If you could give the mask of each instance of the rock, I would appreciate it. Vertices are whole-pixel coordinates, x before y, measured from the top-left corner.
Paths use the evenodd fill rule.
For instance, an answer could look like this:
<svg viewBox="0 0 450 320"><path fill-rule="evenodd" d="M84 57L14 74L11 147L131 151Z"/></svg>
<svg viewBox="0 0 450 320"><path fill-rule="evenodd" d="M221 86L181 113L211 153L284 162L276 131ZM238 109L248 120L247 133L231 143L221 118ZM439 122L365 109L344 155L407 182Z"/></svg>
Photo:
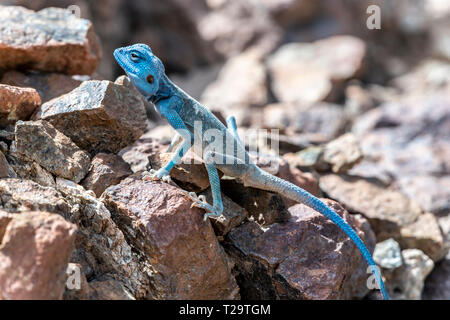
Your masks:
<svg viewBox="0 0 450 320"><path fill-rule="evenodd" d="M249 217L253 217L260 224L266 226L278 222L282 222L288 220L290 216L287 206L281 195L263 190L247 187L233 179L221 179L221 185L222 191L237 204L248 212Z"/></svg>
<svg viewBox="0 0 450 320"><path fill-rule="evenodd" d="M133 143L143 134L146 127L146 115L145 108L139 96L133 96L126 87L107 81L99 81L94 80L82 82L81 86L66 94L42 105L40 109L32 118L47 120L57 129L69 137L80 147L92 153L106 152L117 153L123 148Z"/></svg>
<svg viewBox="0 0 450 320"><path fill-rule="evenodd" d="M0 210L0 246L2 242L2 240L6 231L6 229L8 225L13 218L13 214L7 212L2 210Z"/></svg>
<svg viewBox="0 0 450 320"><path fill-rule="evenodd" d="M254 1L246 1L232 0L230 1L206 1L207 6L206 10L196 11L196 26L200 35L204 40L212 42L215 50L225 57L231 57L243 51L247 48L252 46L257 48L263 52L268 53L274 49L279 42L282 35L280 29L270 16L269 11L258 2ZM189 6L183 1L185 7Z"/></svg>
<svg viewBox="0 0 450 320"><path fill-rule="evenodd" d="M235 269L241 275L237 278L241 289L242 299L347 299L364 296L368 290L366 286L367 272L367 266L360 253L348 237L336 225L319 213L303 205L299 204L289 208L292 216L287 222L273 224L266 228L262 228L256 222L248 222L234 229L228 234L224 243L226 250L235 261ZM324 200L355 228L370 249L374 248L375 238L367 221L360 216L350 216L338 203L328 200Z"/></svg>
<svg viewBox="0 0 450 320"><path fill-rule="evenodd" d="M437 214L444 214L450 211L450 175L437 176L429 175L415 175L409 176L399 177L394 184L400 191L410 198L418 201L425 210Z"/></svg>
<svg viewBox="0 0 450 320"><path fill-rule="evenodd" d="M407 249L402 251L402 255L404 262L404 266L396 270L390 281L390 286L394 289L391 293L391 298L398 300L417 300L421 299L425 279L432 270L434 266L434 262L420 250L416 249Z"/></svg>
<svg viewBox="0 0 450 320"><path fill-rule="evenodd" d="M28 72L24 73L13 70L4 73L1 78L0 82L8 85L26 88L34 88L38 93L43 103L60 96L71 91L80 85L81 81L67 75L56 73L46 73Z"/></svg>
<svg viewBox="0 0 450 320"><path fill-rule="evenodd" d="M426 278L425 285L423 293L422 298L428 300L450 300L450 254L447 254L446 258L435 266L435 267L428 277Z"/></svg>
<svg viewBox="0 0 450 320"><path fill-rule="evenodd" d="M292 102L315 103L333 98L332 95L336 95L337 87L344 81L351 78L357 77L361 74L363 67L363 62L366 52L366 48L364 42L357 38L350 36L335 36L311 43L294 43L286 44L281 47L269 58L268 63L269 70L272 81L272 89L277 99L283 102Z"/></svg>
<svg viewBox="0 0 450 320"><path fill-rule="evenodd" d="M376 244L373 254L373 258L377 265L385 269L395 269L403 265L403 263L400 245L394 239L390 238Z"/></svg>
<svg viewBox="0 0 450 320"><path fill-rule="evenodd" d="M108 186L118 184L123 179L132 174L130 167L120 156L112 154L100 153L93 157L88 175L83 180L81 184L85 189L94 191L94 192L98 198Z"/></svg>
<svg viewBox="0 0 450 320"><path fill-rule="evenodd" d="M351 133L347 133L332 141L326 144L323 150L321 160L330 166L331 166L331 171L335 173L345 173L361 160L363 156L357 140Z"/></svg>
<svg viewBox="0 0 450 320"><path fill-rule="evenodd" d="M210 220L213 226L215 232L219 239L227 234L236 227L240 225L247 217L248 213L245 209L241 207L224 194L222 194L223 207L223 211L221 216L217 217L211 217ZM211 204L213 203L211 189L207 189L200 194L205 195L207 202Z"/></svg>
<svg viewBox="0 0 450 320"><path fill-rule="evenodd" d="M15 213L15 212L32 211L43 211L62 214L68 216L70 211L70 207L67 203L54 188L42 186L30 180L12 179L0 179L0 206L4 211Z"/></svg>
<svg viewBox="0 0 450 320"><path fill-rule="evenodd" d="M0 150L0 179L3 178L16 178L17 176L16 174L9 164L4 154Z"/></svg>
<svg viewBox="0 0 450 320"><path fill-rule="evenodd" d="M210 186L208 174L205 166L203 160L191 151L188 151L179 164L175 165L173 169L170 171L170 175L173 180L184 189L194 192L200 192L205 190ZM151 168L155 170L159 169L169 162L174 153L157 153L149 157L149 164L148 168ZM220 172L219 177L223 176Z"/></svg>
<svg viewBox="0 0 450 320"><path fill-rule="evenodd" d="M5 299L11 300L36 299L61 299L64 291L65 283L65 272L74 244L76 226L66 221L58 215L45 212L25 212L15 215L8 225L0 249L0 295Z"/></svg>
<svg viewBox="0 0 450 320"><path fill-rule="evenodd" d="M271 15L277 23L285 27L301 23L305 23L309 21L314 18L319 6L317 2L304 0L265 0L261 1L268 10Z"/></svg>
<svg viewBox="0 0 450 320"><path fill-rule="evenodd" d="M89 280L89 284L93 281L102 281L106 278L116 280L136 299L146 298L148 294L149 278L149 267L147 263L139 260L138 255L128 243L124 235L111 218L111 214L102 202L94 197L92 192L86 192L83 187L69 180L57 178L57 189L64 197L66 202L70 205L71 211L70 220L78 226L79 230L76 241L76 246L70 261L78 263L82 266L82 271Z"/></svg>
<svg viewBox="0 0 450 320"><path fill-rule="evenodd" d="M167 148L167 146L165 146L160 142L159 138L153 137L155 138L147 137L147 134L145 138L144 135L133 144L121 150L119 154L123 159L125 161L129 164L132 171L137 172L146 170L150 164L149 159L154 158L161 152Z"/></svg>
<svg viewBox="0 0 450 320"><path fill-rule="evenodd" d="M88 20L78 18L65 9L47 8L37 12L20 7L12 6L0 6L0 26L1 34L0 69L15 69L24 68L52 72L59 72L69 74L92 74L95 70L101 57L101 50L92 25Z"/></svg>
<svg viewBox="0 0 450 320"><path fill-rule="evenodd" d="M134 298L120 282L110 279L111 280L99 281L92 281L89 283L90 289L90 295L89 299L92 300L135 300Z"/></svg>
<svg viewBox="0 0 450 320"><path fill-rule="evenodd" d="M90 159L89 154L79 148L66 136L54 128L50 123L40 120L41 121L17 122L15 131L16 139L15 140L17 152L23 154L37 163L55 175L79 182L87 173L89 169Z"/></svg>
<svg viewBox="0 0 450 320"><path fill-rule="evenodd" d="M36 90L31 88L23 88L0 84L0 126L4 127L18 120L27 120L34 110L41 105L41 98Z"/></svg>
<svg viewBox="0 0 450 320"><path fill-rule="evenodd" d="M225 116L233 115L233 109L241 109L249 107L260 107L267 103L268 92L267 91L265 66L261 60L261 54L256 50L249 50L229 59L225 64L221 70L216 81L212 82L204 91L201 98L201 102L210 109L224 111Z"/></svg>
<svg viewBox="0 0 450 320"><path fill-rule="evenodd" d="M292 135L300 133L310 141L314 142L323 143L339 136L343 131L347 123L347 119L343 109L337 105L325 103L321 103L313 106L309 106L300 104L278 104L267 105L263 110L264 128L277 128L281 130L281 133L286 133Z"/></svg>
<svg viewBox="0 0 450 320"><path fill-rule="evenodd" d="M6 154L6 156L8 161L13 170L17 173L17 177L27 180L31 180L43 186L55 186L55 180L52 174L47 171L46 169L42 168L39 164L25 156L16 152L15 147Z"/></svg>
<svg viewBox="0 0 450 320"><path fill-rule="evenodd" d="M125 233L129 243L144 254L143 258L147 261L152 271L150 293L151 299L231 299L239 297L238 288L230 271L226 255L218 243L211 225L208 221L203 221L203 211L196 208L191 208L191 201L177 188L159 181L141 181L141 175L133 177L128 177L119 184L108 188L102 195L103 201L112 213L112 217Z"/></svg>
<svg viewBox="0 0 450 320"><path fill-rule="evenodd" d="M369 90L363 88L359 82L352 82L346 87L345 92L345 109L350 116L357 116L375 107L376 101L372 94L371 94Z"/></svg>
<svg viewBox="0 0 450 320"><path fill-rule="evenodd" d="M383 185L378 182L352 176L330 174L322 175L319 181L320 188L330 197L338 201L348 210L353 213L360 213L369 220L370 224L377 236L377 241L382 241L391 237L397 240L402 237L400 233L402 228L415 222L422 213L422 210L418 204L410 200L397 191L389 190Z"/></svg>
<svg viewBox="0 0 450 320"><path fill-rule="evenodd" d="M445 247L444 238L437 219L432 213L425 213L420 215L414 223L403 227L400 231L401 236L400 243L404 248L416 248L422 251L430 258L434 261L438 261L442 259L448 251Z"/></svg>

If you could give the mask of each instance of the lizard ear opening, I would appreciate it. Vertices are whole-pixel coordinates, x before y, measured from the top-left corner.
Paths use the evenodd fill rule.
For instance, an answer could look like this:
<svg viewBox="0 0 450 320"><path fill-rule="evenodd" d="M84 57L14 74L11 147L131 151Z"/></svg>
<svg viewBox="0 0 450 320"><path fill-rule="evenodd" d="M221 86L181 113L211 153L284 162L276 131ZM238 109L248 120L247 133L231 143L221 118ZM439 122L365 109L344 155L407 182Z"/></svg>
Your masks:
<svg viewBox="0 0 450 320"><path fill-rule="evenodd" d="M154 77L152 75L148 75L146 78L146 81L151 84L155 83L154 82Z"/></svg>

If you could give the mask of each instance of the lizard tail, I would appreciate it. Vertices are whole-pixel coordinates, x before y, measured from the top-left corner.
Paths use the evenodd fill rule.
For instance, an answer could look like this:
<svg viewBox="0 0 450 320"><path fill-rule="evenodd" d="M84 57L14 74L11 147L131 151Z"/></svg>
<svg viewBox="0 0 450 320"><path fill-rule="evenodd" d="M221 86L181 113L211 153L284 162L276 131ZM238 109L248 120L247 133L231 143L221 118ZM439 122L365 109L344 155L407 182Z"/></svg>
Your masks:
<svg viewBox="0 0 450 320"><path fill-rule="evenodd" d="M375 277L381 291L384 299L388 300L389 298L380 272L369 251L364 243L348 223L344 221L344 219L331 209L322 201L305 190L289 182L268 173L258 168L257 173L248 175L244 181L245 185L273 192L275 192L295 201L306 205L330 219L344 231L355 244L369 265Z"/></svg>

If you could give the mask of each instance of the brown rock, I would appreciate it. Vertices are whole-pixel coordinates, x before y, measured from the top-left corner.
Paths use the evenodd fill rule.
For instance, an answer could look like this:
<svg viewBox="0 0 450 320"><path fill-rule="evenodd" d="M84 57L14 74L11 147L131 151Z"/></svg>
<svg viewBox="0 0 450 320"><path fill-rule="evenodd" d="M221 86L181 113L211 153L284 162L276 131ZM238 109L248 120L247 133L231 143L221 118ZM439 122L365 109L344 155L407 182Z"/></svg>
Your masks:
<svg viewBox="0 0 450 320"><path fill-rule="evenodd" d="M292 135L300 133L310 141L317 141L320 143L326 142L337 137L342 133L348 121L342 108L338 105L326 103L322 103L311 106L300 104L285 104L280 103L268 105L264 109L264 128L276 128L281 130L281 133L286 133Z"/></svg>
<svg viewBox="0 0 450 320"><path fill-rule="evenodd" d="M66 221L58 215L45 212L25 212L15 215L8 225L0 249L0 295L5 299L18 300L27 299L61 299L64 291L65 283L65 273L68 261L74 245L76 226Z"/></svg>
<svg viewBox="0 0 450 320"><path fill-rule="evenodd" d="M326 144L324 148L323 153L321 157L321 161L331 166L331 171L335 173L345 173L361 160L363 156L358 142L354 135L347 133L332 141Z"/></svg>
<svg viewBox="0 0 450 320"><path fill-rule="evenodd" d="M11 167L6 159L5 155L0 150L0 178L14 178L17 176L13 169Z"/></svg>
<svg viewBox="0 0 450 320"><path fill-rule="evenodd" d="M69 137L80 147L92 153L105 152L116 153L138 139L143 133L146 127L146 114L144 106L140 97L131 95L130 91L124 86L115 84L109 81L99 81L94 80L83 82L80 86L69 93L43 104L40 109L32 118L47 120L57 129Z"/></svg>
<svg viewBox="0 0 450 320"><path fill-rule="evenodd" d="M366 272L367 268L365 261L356 247L342 230L329 220L315 211L303 205L299 204L290 208L292 216L287 222L273 225L263 229L254 222L248 222L232 230L226 238L225 247L227 251L235 261L237 270L240 274L238 281L241 288L241 297L246 299L347 299L364 296L367 292L366 282L367 276ZM355 228L360 237L364 240L370 250L374 248L375 238L366 220L359 216L351 216L336 202L329 200L324 201Z"/></svg>
<svg viewBox="0 0 450 320"><path fill-rule="evenodd" d="M85 189L92 190L99 197L107 187L117 184L126 177L132 174L132 172L129 165L119 156L112 154L98 153L92 160L90 170L88 174L84 179L81 184Z"/></svg>
<svg viewBox="0 0 450 320"><path fill-rule="evenodd" d="M119 154L123 159L125 161L129 164L132 171L137 172L146 170L150 164L149 159L155 158L159 153L168 147L160 143L159 137L151 138L146 134L140 138L133 144L121 150Z"/></svg>
<svg viewBox="0 0 450 320"><path fill-rule="evenodd" d="M233 109L240 109L255 106L260 107L267 103L267 95L266 74L261 55L257 50L248 50L228 60L221 70L216 81L210 84L203 93L201 99L202 103L212 110L218 110L223 111L226 116L233 115Z"/></svg>
<svg viewBox="0 0 450 320"><path fill-rule="evenodd" d="M188 151L179 164L178 164L171 170L170 175L173 180L184 189L195 192L202 192L210 186L208 174L202 159L196 155L192 151ZM159 153L149 157L149 168L157 170L165 165L170 160L174 153ZM220 172L219 177L223 175Z"/></svg>
<svg viewBox="0 0 450 320"><path fill-rule="evenodd" d="M342 175L328 174L321 177L319 181L320 188L330 197L338 201L348 210L353 213L360 213L368 219L377 236L377 240L381 241L391 237L397 240L401 238L400 229L415 222L422 212L422 210L418 204L410 200L397 191L389 190L383 185L377 182L366 179L350 176Z"/></svg>
<svg viewBox="0 0 450 320"><path fill-rule="evenodd" d="M0 245L1 245L3 237L6 231L6 229L9 223L12 219L13 218L13 214L7 212L2 210L0 210Z"/></svg>
<svg viewBox="0 0 450 320"><path fill-rule="evenodd" d="M241 207L229 198L226 195L222 194L223 207L223 211L221 216L217 217L211 217L210 220L214 228L215 232L218 237L222 237L239 225L247 218L248 214L246 210ZM211 204L213 203L211 189L208 189L200 194L205 195L207 202Z"/></svg>
<svg viewBox="0 0 450 320"><path fill-rule="evenodd" d="M302 0L264 0L260 2L262 2L267 8L272 17L274 18L277 23L285 27L293 25L310 21L316 15L319 5L320 4L314 1Z"/></svg>
<svg viewBox="0 0 450 320"><path fill-rule="evenodd" d="M49 122L41 121L17 122L15 131L16 139L15 141L17 152L25 155L29 158L35 161L50 172L56 175L79 182L87 173L89 169L90 159L89 154L79 148L66 136L54 128Z"/></svg>
<svg viewBox="0 0 450 320"><path fill-rule="evenodd" d="M74 79L73 77L57 73L40 73L32 72L24 73L12 70L12 71L5 72L1 78L0 82L11 86L24 87L30 87L36 89L43 103L60 96L71 91L80 85L81 81Z"/></svg>
<svg viewBox="0 0 450 320"><path fill-rule="evenodd" d="M115 221L124 231L130 243L145 254L145 258L151 266L152 272L150 296L155 299L230 299L239 297L238 290L234 278L231 274L226 255L218 243L210 223L203 221L203 211L195 208L191 209L191 201L175 187L161 182L147 181L142 181L139 176L126 178L118 185L110 187L102 194L105 203L112 213Z"/></svg>
<svg viewBox="0 0 450 320"><path fill-rule="evenodd" d="M88 20L78 18L67 10L55 8L47 8L37 12L20 7L12 6L0 6L0 30L2 30L0 40L0 69L17 69L25 67L29 69L70 74L93 74L101 57L101 50L92 25Z"/></svg>
<svg viewBox="0 0 450 320"><path fill-rule="evenodd" d="M439 261L445 256L448 250L445 246L444 238L437 219L432 213L425 213L420 215L415 222L409 225L405 226L400 230L401 236L399 240L401 246L405 248L418 248L434 261Z"/></svg>
<svg viewBox="0 0 450 320"><path fill-rule="evenodd" d="M281 195L263 190L247 187L233 179L222 179L221 184L222 191L232 200L241 207L248 211L248 215L252 217L262 225L269 225L278 222L286 221L291 216Z"/></svg>
<svg viewBox="0 0 450 320"><path fill-rule="evenodd" d="M35 109L41 105L41 99L37 91L31 88L23 88L0 84L0 126L6 126L13 123L18 120L26 120L32 114Z"/></svg>
<svg viewBox="0 0 450 320"><path fill-rule="evenodd" d="M281 102L295 102L314 103L328 99L334 94L337 88L343 81L360 75L363 68L363 62L366 52L366 48L364 42L357 38L349 36L334 36L329 38L317 41L313 43L295 43L285 44L274 53L270 58L268 64L270 73L272 80L272 88L275 95Z"/></svg>
<svg viewBox="0 0 450 320"><path fill-rule="evenodd" d="M55 186L55 180L52 174L47 171L46 169L42 168L39 164L25 156L16 152L14 146L6 155L8 161L13 170L16 172L17 176L23 179L31 180L41 185L46 186Z"/></svg>

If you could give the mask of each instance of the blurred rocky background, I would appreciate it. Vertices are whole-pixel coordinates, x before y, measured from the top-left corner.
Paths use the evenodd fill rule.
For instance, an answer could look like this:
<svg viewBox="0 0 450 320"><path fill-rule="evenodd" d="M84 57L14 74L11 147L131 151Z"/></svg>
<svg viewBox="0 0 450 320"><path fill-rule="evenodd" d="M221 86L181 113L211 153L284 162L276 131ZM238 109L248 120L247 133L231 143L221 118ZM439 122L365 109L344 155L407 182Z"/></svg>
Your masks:
<svg viewBox="0 0 450 320"><path fill-rule="evenodd" d="M148 43L165 64L168 75L178 85L215 112L220 119L235 114L241 135L256 128L279 129L279 155L263 148L256 160L266 170L268 157L279 165L275 174L302 187L324 200L354 227L372 251L393 299L450 299L450 75L450 3L439 0L165 0L96 0L0 0L0 231L0 299L376 299L380 296L367 288L367 265L345 234L320 214L275 194L244 187L233 180L222 179L225 216L203 223L201 210L192 207L180 189L201 193L211 200L206 170L201 164L179 164L171 172L174 183L141 181L142 170L163 166L169 155L165 152L173 132L148 103L141 98L112 58L114 48L138 42ZM381 29L368 29L366 22L374 12L367 9L374 4L380 7ZM81 19L64 8L80 9Z"/></svg>

